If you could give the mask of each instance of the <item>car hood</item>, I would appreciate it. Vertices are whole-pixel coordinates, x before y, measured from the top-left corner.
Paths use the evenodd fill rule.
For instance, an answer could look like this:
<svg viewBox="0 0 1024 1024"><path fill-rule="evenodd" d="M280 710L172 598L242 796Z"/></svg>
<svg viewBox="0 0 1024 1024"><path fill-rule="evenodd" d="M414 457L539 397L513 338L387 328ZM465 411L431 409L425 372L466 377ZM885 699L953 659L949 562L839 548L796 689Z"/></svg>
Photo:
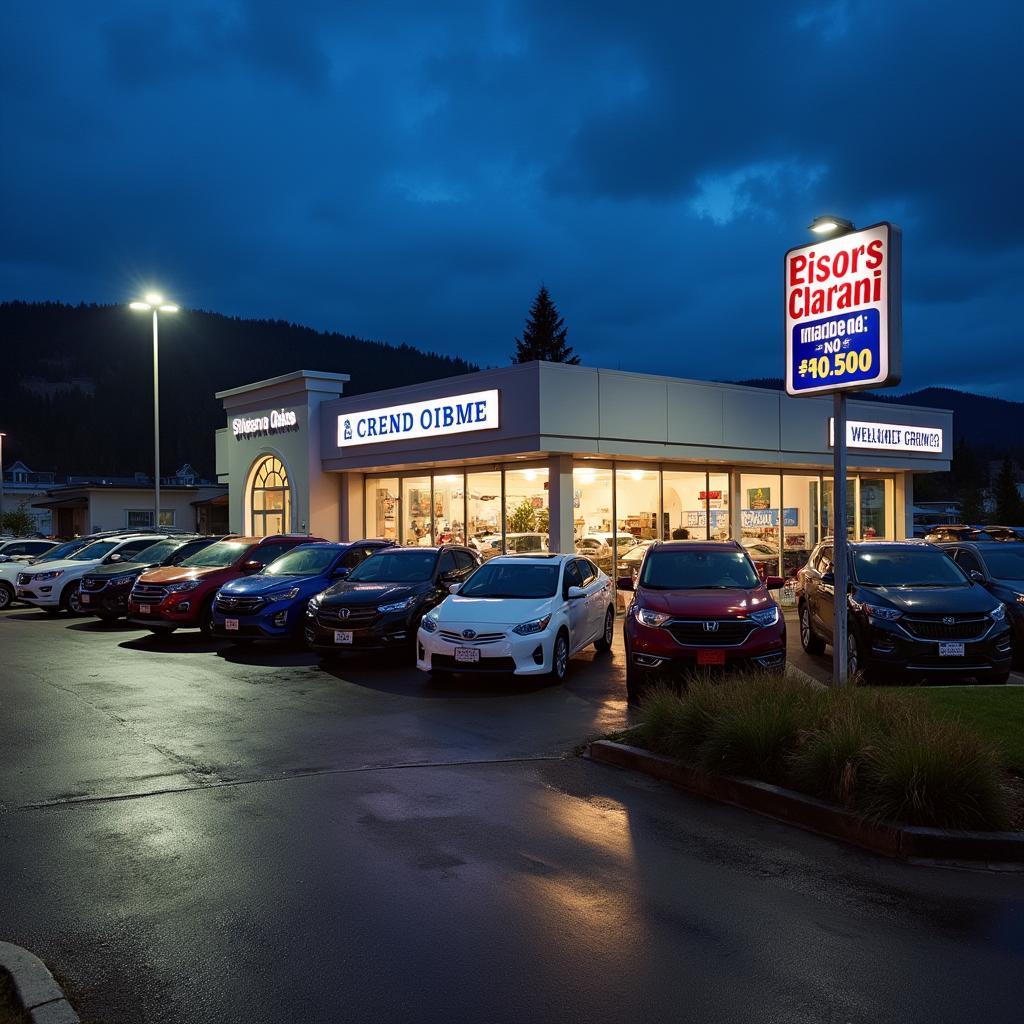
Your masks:
<svg viewBox="0 0 1024 1024"><path fill-rule="evenodd" d="M392 603L402 600L410 595L424 593L431 585L423 582L410 583L396 582L354 582L342 581L335 584L324 593L321 603L353 605Z"/></svg>
<svg viewBox="0 0 1024 1024"><path fill-rule="evenodd" d="M750 589L706 590L680 590L666 591L641 588L637 591L636 600L644 607L669 614L679 618L721 618L740 617L771 606L774 602L763 586Z"/></svg>
<svg viewBox="0 0 1024 1024"><path fill-rule="evenodd" d="M89 560L72 560L68 559L49 562L41 562L31 565L27 565L23 563L3 563L9 565L18 565L17 571L35 574L59 570L66 571L73 569L88 569L100 564L101 559Z"/></svg>
<svg viewBox="0 0 1024 1024"><path fill-rule="evenodd" d="M231 580L222 587L222 594L236 596L258 596L280 591L286 591L296 587L306 591L311 589L322 590L326 584L325 579L322 575L310 576L292 576L276 575L272 576L254 575Z"/></svg>
<svg viewBox="0 0 1024 1024"><path fill-rule="evenodd" d="M130 573L140 573L151 567L154 563L130 562L126 561L108 565L99 565L90 570L89 575L95 576L110 577L118 576Z"/></svg>
<svg viewBox="0 0 1024 1024"><path fill-rule="evenodd" d="M989 612L1000 603L981 585L942 587L871 587L860 585L858 589L858 600L870 601L872 596L881 597L893 607L909 614L965 614Z"/></svg>
<svg viewBox="0 0 1024 1024"><path fill-rule="evenodd" d="M457 595L449 595L440 605L439 620L442 625L458 624L463 625L504 625L513 626L546 615L553 610L557 602L555 598L545 599L477 598Z"/></svg>
<svg viewBox="0 0 1024 1024"><path fill-rule="evenodd" d="M145 572L145 583L149 584L164 585L211 577L221 574L229 574L235 571L233 566L223 567L177 567L158 568Z"/></svg>

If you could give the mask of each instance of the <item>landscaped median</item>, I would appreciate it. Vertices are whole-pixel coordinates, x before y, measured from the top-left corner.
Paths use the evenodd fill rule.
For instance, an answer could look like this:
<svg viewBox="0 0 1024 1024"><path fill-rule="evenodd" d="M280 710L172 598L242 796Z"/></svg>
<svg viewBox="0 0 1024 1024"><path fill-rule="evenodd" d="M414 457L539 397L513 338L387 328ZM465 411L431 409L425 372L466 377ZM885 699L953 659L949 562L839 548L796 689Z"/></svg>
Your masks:
<svg viewBox="0 0 1024 1024"><path fill-rule="evenodd" d="M653 690L640 708L638 725L622 736L590 743L586 752L592 760L640 770L700 794L734 804L891 855L939 860L1024 863L1024 800L1015 758L985 733L983 724L969 724L948 710L936 711L923 694L857 688L815 689L793 679L754 674L719 681L695 679L681 692L666 687Z"/></svg>

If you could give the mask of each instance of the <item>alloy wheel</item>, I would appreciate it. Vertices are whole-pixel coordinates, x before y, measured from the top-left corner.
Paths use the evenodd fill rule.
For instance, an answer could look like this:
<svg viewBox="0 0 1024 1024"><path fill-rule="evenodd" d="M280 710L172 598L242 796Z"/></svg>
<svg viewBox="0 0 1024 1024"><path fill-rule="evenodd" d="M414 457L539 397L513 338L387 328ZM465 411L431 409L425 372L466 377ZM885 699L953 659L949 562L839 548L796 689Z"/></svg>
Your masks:
<svg viewBox="0 0 1024 1024"><path fill-rule="evenodd" d="M809 614L806 604L801 608L800 617L800 626L801 642L805 648L809 645L811 637L811 630L809 618Z"/></svg>
<svg viewBox="0 0 1024 1024"><path fill-rule="evenodd" d="M856 636L850 630L847 639L848 680L853 680L860 670L859 653Z"/></svg>
<svg viewBox="0 0 1024 1024"><path fill-rule="evenodd" d="M560 634L556 639L553 655L553 674L558 681L563 681L567 673L568 655L568 644L564 634Z"/></svg>

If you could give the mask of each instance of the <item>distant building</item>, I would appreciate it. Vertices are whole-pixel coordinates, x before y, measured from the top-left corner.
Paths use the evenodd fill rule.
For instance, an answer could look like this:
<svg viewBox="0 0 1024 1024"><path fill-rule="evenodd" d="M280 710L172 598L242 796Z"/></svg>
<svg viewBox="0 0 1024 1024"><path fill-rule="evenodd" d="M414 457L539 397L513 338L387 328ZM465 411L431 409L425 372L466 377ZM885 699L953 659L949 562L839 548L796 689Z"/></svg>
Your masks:
<svg viewBox="0 0 1024 1024"><path fill-rule="evenodd" d="M49 535L52 531L52 516L50 510L34 508L32 502L47 495L47 490L55 484L55 474L51 471L35 471L19 460L3 468L3 499L2 506L4 511L13 511L24 505L26 511L32 518L34 523L33 532Z"/></svg>

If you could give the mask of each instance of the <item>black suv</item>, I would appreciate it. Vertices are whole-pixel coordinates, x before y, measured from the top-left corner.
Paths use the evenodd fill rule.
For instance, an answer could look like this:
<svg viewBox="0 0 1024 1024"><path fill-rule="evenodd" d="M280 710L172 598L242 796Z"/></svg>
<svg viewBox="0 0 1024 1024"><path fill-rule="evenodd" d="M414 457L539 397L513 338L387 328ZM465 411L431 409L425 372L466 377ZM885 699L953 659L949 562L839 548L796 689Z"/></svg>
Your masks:
<svg viewBox="0 0 1024 1024"><path fill-rule="evenodd" d="M416 546L388 548L372 555L356 567L345 580L337 583L310 600L307 607L306 640L316 650L333 653L364 650L397 649L413 654L418 625L423 615L448 596L450 585L464 583L482 562L478 553L464 546L444 545L437 547Z"/></svg>
<svg viewBox="0 0 1024 1024"><path fill-rule="evenodd" d="M1011 636L1004 606L940 549L923 541L884 542L857 542L849 544L848 653L850 677L860 671L866 680L892 680L905 675L920 677L951 673L974 676L979 682L1004 683L1008 677L1011 659ZM810 654L820 654L833 637L834 574L832 541L820 543L797 576L797 596L802 647Z"/></svg>
<svg viewBox="0 0 1024 1024"><path fill-rule="evenodd" d="M144 571L152 568L174 566L189 556L223 538L215 536L186 536L167 537L141 550L128 561L98 566L83 577L79 589L81 611L86 614L93 614L108 622L127 615L129 594L135 582Z"/></svg>
<svg viewBox="0 0 1024 1024"><path fill-rule="evenodd" d="M1015 663L1019 666L1024 666L1024 544L991 541L982 543L966 542L941 546L967 574L972 579L1005 605L1012 631Z"/></svg>

